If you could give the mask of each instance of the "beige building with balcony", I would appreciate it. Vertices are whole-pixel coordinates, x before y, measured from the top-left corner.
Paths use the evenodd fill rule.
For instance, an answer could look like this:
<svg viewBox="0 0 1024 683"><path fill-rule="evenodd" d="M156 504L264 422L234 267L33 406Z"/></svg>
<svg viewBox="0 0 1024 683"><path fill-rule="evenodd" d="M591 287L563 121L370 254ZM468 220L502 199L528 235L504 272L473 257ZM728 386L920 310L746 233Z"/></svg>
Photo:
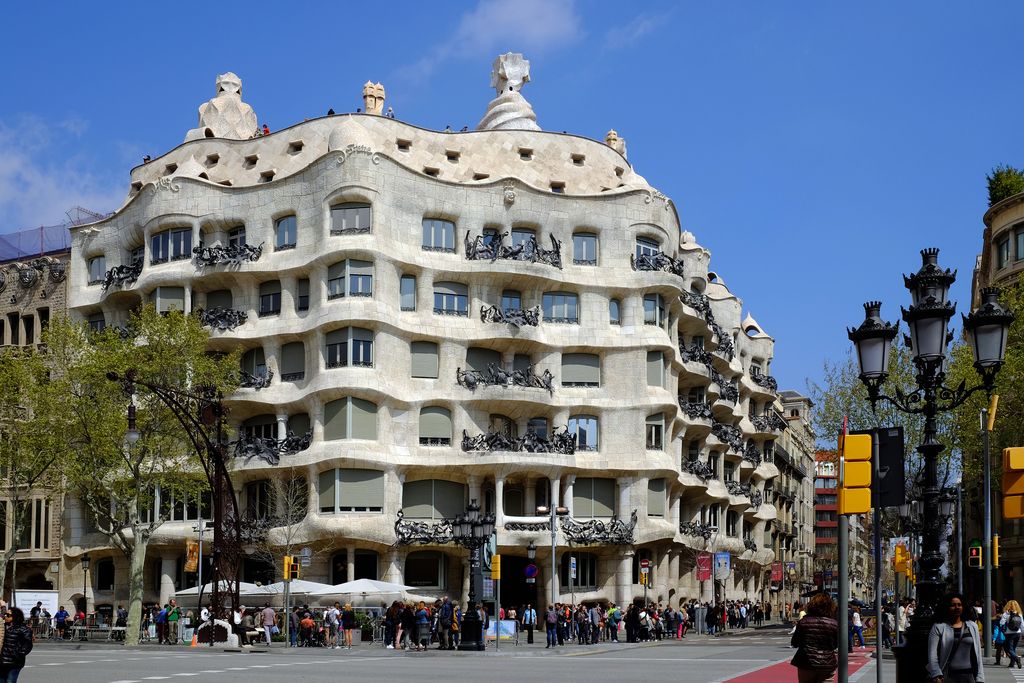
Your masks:
<svg viewBox="0 0 1024 683"><path fill-rule="evenodd" d="M627 601L641 595L639 560L651 561L650 599L711 598L712 586L695 579L698 552L730 552L733 570L718 589L727 598L766 597L776 507L765 491L780 473L770 455L787 422L776 415L777 386L770 374L774 343L710 266L710 253L680 228L675 204L634 171L614 130L605 141L540 130L520 89L522 61L507 54L496 62L496 93L478 130L460 133L433 132L383 115L383 88L370 89L364 113L327 116L254 138L245 126L232 128L204 105L198 129L180 146L132 171L129 198L111 218L73 229L70 310L95 327L118 325L142 302L200 313L212 330L212 349L241 349L244 387L229 398L237 451L232 477L245 515L279 521L268 495L285 479L300 476L309 510L293 527L295 543L315 550L304 578L332 583L364 577L402 582L422 593L466 595L469 583L465 551L451 544L415 540L474 500L496 515L497 549L503 556L503 601L543 603L551 593L550 519L535 513L539 505L565 505L570 511L557 530L558 587L569 599L569 556L575 556L577 572L571 588L577 600ZM146 578L146 600L163 599L196 580L183 572L184 544L203 505L174 500L163 507L169 518L154 535ZM67 537L70 562L86 552L106 567L103 584L91 583L90 604L107 605L127 597L126 562L72 510ZM220 76L217 99L245 115L239 78ZM244 580L277 581L280 569L252 557L244 563ZM538 581L526 584L527 544L537 545Z"/></svg>

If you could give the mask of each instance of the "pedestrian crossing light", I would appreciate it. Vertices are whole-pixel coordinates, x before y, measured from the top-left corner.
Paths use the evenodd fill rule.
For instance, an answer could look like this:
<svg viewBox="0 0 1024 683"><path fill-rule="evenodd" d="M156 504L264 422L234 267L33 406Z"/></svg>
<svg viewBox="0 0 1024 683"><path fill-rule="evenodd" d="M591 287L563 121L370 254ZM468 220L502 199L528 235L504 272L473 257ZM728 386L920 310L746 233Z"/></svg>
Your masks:
<svg viewBox="0 0 1024 683"><path fill-rule="evenodd" d="M1004 449L1003 454L1003 473L1002 477L1003 499L1003 519L1024 519L1024 447L1013 447Z"/></svg>
<svg viewBox="0 0 1024 683"><path fill-rule="evenodd" d="M972 568L983 568L982 552L982 548L980 544L976 545L972 545L969 547L968 566Z"/></svg>
<svg viewBox="0 0 1024 683"><path fill-rule="evenodd" d="M292 580L299 579L300 575L300 564L295 556L285 555L284 558L284 580L288 581Z"/></svg>
<svg viewBox="0 0 1024 683"><path fill-rule="evenodd" d="M868 434L846 434L840 436L838 452L840 461L840 485L838 495L839 515L865 514L871 511L872 455L872 436Z"/></svg>
<svg viewBox="0 0 1024 683"><path fill-rule="evenodd" d="M895 545L894 562L894 569L896 573L909 574L909 553L904 545Z"/></svg>

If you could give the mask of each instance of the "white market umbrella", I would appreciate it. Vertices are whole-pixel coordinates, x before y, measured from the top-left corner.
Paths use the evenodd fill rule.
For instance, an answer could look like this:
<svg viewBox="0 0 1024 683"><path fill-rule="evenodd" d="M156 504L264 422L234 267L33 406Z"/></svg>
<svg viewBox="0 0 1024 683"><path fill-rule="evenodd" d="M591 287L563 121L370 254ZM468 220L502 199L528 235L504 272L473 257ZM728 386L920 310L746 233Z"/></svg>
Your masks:
<svg viewBox="0 0 1024 683"><path fill-rule="evenodd" d="M238 582L238 586L240 595L253 596L265 596L270 594L266 586L260 586L252 583L242 582ZM176 596L198 596L201 588L197 586L187 589L181 590L176 592ZM205 596L212 592L213 583L208 583L203 586L203 592ZM221 581L219 585L221 591L228 590L227 582Z"/></svg>
<svg viewBox="0 0 1024 683"><path fill-rule="evenodd" d="M332 586L322 583L298 579L290 581L289 593L292 595L298 595L321 594L322 590L332 588ZM285 582L282 581L269 584L264 587L271 595L283 595L285 591Z"/></svg>
<svg viewBox="0 0 1024 683"><path fill-rule="evenodd" d="M401 584L362 578L352 581L325 587L320 590L309 593L313 595L361 595L365 596L398 595L404 594L414 588Z"/></svg>

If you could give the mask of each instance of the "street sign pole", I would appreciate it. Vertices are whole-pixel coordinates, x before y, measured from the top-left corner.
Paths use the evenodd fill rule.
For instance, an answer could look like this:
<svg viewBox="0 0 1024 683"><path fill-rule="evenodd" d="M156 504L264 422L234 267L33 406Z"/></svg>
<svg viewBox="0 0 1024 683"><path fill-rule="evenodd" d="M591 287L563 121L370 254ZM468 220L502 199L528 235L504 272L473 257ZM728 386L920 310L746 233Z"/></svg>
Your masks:
<svg viewBox="0 0 1024 683"><path fill-rule="evenodd" d="M881 522L881 486L879 444L878 430L872 430L872 452L873 470L872 484L874 492L873 524L874 530L874 584L876 609L875 613L876 647L876 675L877 683L883 683L882 668L883 655L882 642L882 625L884 617L882 595L882 576L881 565L882 561Z"/></svg>
<svg viewBox="0 0 1024 683"><path fill-rule="evenodd" d="M849 559L848 555L849 547L849 515L841 514L838 519L839 569L839 612L838 616L839 626L839 657L837 683L848 683L849 637L848 613L849 607Z"/></svg>

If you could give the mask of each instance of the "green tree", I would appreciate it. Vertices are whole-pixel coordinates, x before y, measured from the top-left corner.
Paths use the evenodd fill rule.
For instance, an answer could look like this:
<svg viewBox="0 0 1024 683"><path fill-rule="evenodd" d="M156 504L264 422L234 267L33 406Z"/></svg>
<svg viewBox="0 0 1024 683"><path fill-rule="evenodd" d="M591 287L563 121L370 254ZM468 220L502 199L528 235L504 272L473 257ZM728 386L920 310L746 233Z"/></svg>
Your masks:
<svg viewBox="0 0 1024 683"><path fill-rule="evenodd" d="M47 403L49 374L42 356L32 349L10 349L0 354L0 385L5 388L0 394L0 518L4 519L11 531L11 543L4 549L0 566L0 586L4 586L8 564L21 548L20 542L30 520L30 501L34 493L44 493L52 497L60 480L59 473L63 453L58 442L45 427L45 416L54 408Z"/></svg>
<svg viewBox="0 0 1024 683"><path fill-rule="evenodd" d="M988 189L989 207L1009 197L1024 191L1024 171L1007 165L1001 165L996 167L986 176Z"/></svg>
<svg viewBox="0 0 1024 683"><path fill-rule="evenodd" d="M207 353L208 334L196 318L175 312L163 316L148 305L128 320L127 335L113 329L91 335L85 327L63 320L52 321L47 337L48 358L53 374L50 396L59 397L61 409L50 413L50 431L60 436L69 455L64 471L69 491L78 497L95 526L129 561L129 615L125 642L137 643L141 619L145 559L151 538L166 518L167 508L154 509L157 491L165 500L172 494L177 500L204 495L208 484L202 475L201 462L179 420L164 402L140 385L135 386L138 440L132 444L127 441L126 398L121 384L109 380L106 373L134 370L140 379L185 390L202 387L227 394L236 387L237 357Z"/></svg>

